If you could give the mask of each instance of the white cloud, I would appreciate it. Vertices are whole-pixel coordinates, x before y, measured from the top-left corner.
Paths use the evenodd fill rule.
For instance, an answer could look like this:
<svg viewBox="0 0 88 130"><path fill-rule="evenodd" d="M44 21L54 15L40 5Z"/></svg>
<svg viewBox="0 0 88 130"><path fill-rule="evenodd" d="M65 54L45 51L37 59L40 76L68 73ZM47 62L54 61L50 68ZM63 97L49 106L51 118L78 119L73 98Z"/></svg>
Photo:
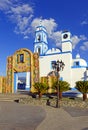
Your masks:
<svg viewBox="0 0 88 130"><path fill-rule="evenodd" d="M72 39L73 50L74 48L75 50L76 45L81 41L87 40L87 37L85 35L81 35L78 37L77 35L73 35L75 36L72 36L71 40Z"/></svg>
<svg viewBox="0 0 88 130"><path fill-rule="evenodd" d="M85 20L81 22L81 25L87 25L88 23L88 21Z"/></svg>
<svg viewBox="0 0 88 130"><path fill-rule="evenodd" d="M80 35L80 40L87 40L87 37L84 35Z"/></svg>
<svg viewBox="0 0 88 130"><path fill-rule="evenodd" d="M86 50L85 46L80 46L80 49L84 51Z"/></svg>
<svg viewBox="0 0 88 130"><path fill-rule="evenodd" d="M26 15L30 13L33 13L33 11L32 7L27 4L22 4L24 5L20 5L16 7L11 7L11 12L17 15L26 14Z"/></svg>
<svg viewBox="0 0 88 130"><path fill-rule="evenodd" d="M28 36L24 36L24 39L29 39L29 37Z"/></svg>
<svg viewBox="0 0 88 130"><path fill-rule="evenodd" d="M0 0L0 10L8 10L10 8L8 7L12 5L12 1L10 0Z"/></svg>
<svg viewBox="0 0 88 130"><path fill-rule="evenodd" d="M80 38L77 36L75 35L71 38L72 40L73 49L75 49L76 45L80 42Z"/></svg>
<svg viewBox="0 0 88 130"><path fill-rule="evenodd" d="M88 50L88 41L84 42L82 46L80 46L80 49L84 51Z"/></svg>
<svg viewBox="0 0 88 130"><path fill-rule="evenodd" d="M53 32L53 35L52 33L51 37L55 42L57 47L61 47L61 37L62 31L56 31L58 32Z"/></svg>
<svg viewBox="0 0 88 130"><path fill-rule="evenodd" d="M23 34L24 36L25 38L25 36L30 34L31 26L30 26L32 18L33 18L33 8L28 4L22 3L20 4L19 0L13 0L15 1L11 0L0 0L0 10L3 10L4 12L12 23L14 23L15 27L15 28L14 32L18 34Z"/></svg>
<svg viewBox="0 0 88 130"><path fill-rule="evenodd" d="M11 11L10 9L9 14L10 14L9 17L13 23L14 22L16 24L15 31L18 35L19 34L28 35L30 32L30 25L33 15L33 10L31 6L27 4L22 4L24 5L20 5L16 7L11 7Z"/></svg>
<svg viewBox="0 0 88 130"><path fill-rule="evenodd" d="M35 27L41 24L46 27L47 31L49 36L54 32L57 27L57 25L54 19L50 18L51 19L43 19L40 17L41 18L36 18L32 21L31 25L34 29L35 31Z"/></svg>

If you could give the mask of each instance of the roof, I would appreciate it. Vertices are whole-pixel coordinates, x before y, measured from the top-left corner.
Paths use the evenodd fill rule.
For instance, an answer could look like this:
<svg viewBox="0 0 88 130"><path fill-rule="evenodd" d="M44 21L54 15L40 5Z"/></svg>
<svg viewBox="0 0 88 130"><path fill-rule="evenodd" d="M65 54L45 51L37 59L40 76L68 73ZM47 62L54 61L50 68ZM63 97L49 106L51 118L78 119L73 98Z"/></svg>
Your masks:
<svg viewBox="0 0 88 130"><path fill-rule="evenodd" d="M49 49L46 53L46 54L50 54L59 53L61 52L61 49L57 48L53 48Z"/></svg>

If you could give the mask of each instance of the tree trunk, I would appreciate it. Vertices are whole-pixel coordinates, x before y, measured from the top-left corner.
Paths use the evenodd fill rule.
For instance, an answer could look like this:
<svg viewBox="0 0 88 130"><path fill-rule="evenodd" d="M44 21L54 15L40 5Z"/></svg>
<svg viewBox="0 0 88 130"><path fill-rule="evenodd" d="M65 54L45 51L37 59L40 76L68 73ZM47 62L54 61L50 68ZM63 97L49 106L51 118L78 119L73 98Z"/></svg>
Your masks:
<svg viewBox="0 0 88 130"><path fill-rule="evenodd" d="M61 101L62 97L62 92L59 92L59 98Z"/></svg>
<svg viewBox="0 0 88 130"><path fill-rule="evenodd" d="M87 93L83 93L83 100L84 102L87 98Z"/></svg>
<svg viewBox="0 0 88 130"><path fill-rule="evenodd" d="M42 93L39 93L39 99L41 99L42 95Z"/></svg>

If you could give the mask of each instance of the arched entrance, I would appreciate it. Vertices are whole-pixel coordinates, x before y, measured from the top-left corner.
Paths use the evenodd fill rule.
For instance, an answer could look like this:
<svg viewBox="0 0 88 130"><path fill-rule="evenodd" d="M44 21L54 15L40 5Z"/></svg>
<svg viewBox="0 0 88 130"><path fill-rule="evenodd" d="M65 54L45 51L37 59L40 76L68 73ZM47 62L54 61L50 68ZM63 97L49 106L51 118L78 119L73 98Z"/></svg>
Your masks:
<svg viewBox="0 0 88 130"><path fill-rule="evenodd" d="M31 87L30 80L30 72L20 72L16 73L15 71L14 76L14 92L21 91L26 91L24 90L29 91L30 89L30 85Z"/></svg>
<svg viewBox="0 0 88 130"><path fill-rule="evenodd" d="M13 93L18 91L21 90L26 90L30 91L28 90L34 91L34 90L33 86L34 82L38 82L39 80L39 64L38 53L33 53L29 50L24 48L23 49L17 50L14 54L13 56L8 57L7 62L7 84L6 91L9 92Z"/></svg>

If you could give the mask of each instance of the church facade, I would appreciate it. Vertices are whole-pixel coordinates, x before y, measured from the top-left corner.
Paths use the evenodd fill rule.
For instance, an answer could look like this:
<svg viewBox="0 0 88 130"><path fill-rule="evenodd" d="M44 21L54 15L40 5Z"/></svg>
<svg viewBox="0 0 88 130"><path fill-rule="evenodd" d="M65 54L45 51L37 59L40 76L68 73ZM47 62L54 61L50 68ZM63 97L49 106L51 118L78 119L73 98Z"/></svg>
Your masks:
<svg viewBox="0 0 88 130"><path fill-rule="evenodd" d="M26 48L22 48L16 51L12 56L8 56L7 60L6 73L6 77L0 76L0 93L15 93L21 90L25 91L23 90L34 92L35 90L33 86L35 82L48 82L49 86L49 90L48 92L52 93L52 84L51 84L55 77L49 75L52 71L53 73L52 63L58 61L63 61L65 65L63 71L59 71L60 77L59 81L60 80L63 80L68 82L69 83L71 88L74 88L75 86L75 82L81 80L87 80L88 76L88 72L87 67L88 69L87 63L84 59L80 58L80 56L81 55L77 54L75 59L73 59L72 44L71 37L71 33L67 31L64 31L61 36L61 49L57 48L49 48L48 41L48 36L47 31L45 27L41 25L40 25L36 27L35 33L34 48L34 52L32 52L28 49Z"/></svg>
<svg viewBox="0 0 88 130"><path fill-rule="evenodd" d="M39 59L40 73L40 77L48 76L49 73L53 71L52 64L52 62L58 61L56 60L63 61L65 65L65 66L63 71L59 71L60 75L60 80L63 80L69 82L71 88L74 88L75 86L75 82L81 80L87 80L88 73L87 70L87 63L84 59L80 58L80 56L81 55L77 54L75 59L72 58L73 52L72 53L72 48L71 33L67 31L65 31L62 33L61 40L61 45L62 45L61 49L55 48L50 48L49 50L48 45L47 37L48 37L47 31L45 27L40 25L40 26L37 27L35 33L34 49L34 53L35 52L39 53Z"/></svg>

